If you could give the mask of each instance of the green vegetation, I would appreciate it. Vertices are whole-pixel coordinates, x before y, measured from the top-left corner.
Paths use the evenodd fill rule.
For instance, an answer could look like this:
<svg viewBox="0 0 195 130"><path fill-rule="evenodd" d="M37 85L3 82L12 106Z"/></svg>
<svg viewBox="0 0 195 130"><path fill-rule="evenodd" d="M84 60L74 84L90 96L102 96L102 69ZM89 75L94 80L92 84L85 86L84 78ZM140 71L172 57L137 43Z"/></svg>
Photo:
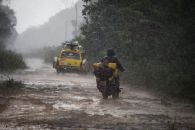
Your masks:
<svg viewBox="0 0 195 130"><path fill-rule="evenodd" d="M21 55L16 53L12 51L6 50L2 50L4 51L0 51L0 72L11 72L19 68L26 68L26 66Z"/></svg>
<svg viewBox="0 0 195 130"><path fill-rule="evenodd" d="M195 19L194 15L195 9L195 1L191 0L146 0L100 0L96 1L92 0L83 0L86 4L82 12L86 22L81 28L82 33L79 41L86 49L91 61L98 60L105 54L106 49L111 47L115 49L120 60L124 65L126 69L123 79L131 84L150 87L153 89L162 90L172 95L187 98L195 102L195 46L194 42L195 32Z"/></svg>
<svg viewBox="0 0 195 130"><path fill-rule="evenodd" d="M2 5L2 0L0 0L0 73L1 75L4 74L12 72L17 69L22 68L26 68L26 64L25 64L21 55L16 53L12 51L7 49L7 46L11 46L17 35L15 28L14 28L16 24L16 19L14 15L14 13L9 7ZM0 113L6 109L9 104L9 99L8 101L9 96L15 95L19 93L22 89L24 86L24 84L23 83L19 81L14 81L11 77L10 79L8 75L9 80L1 81L0 84L0 97L4 100L1 100L0 109Z"/></svg>
<svg viewBox="0 0 195 130"><path fill-rule="evenodd" d="M2 5L1 0L0 1L0 73L5 72L11 72L17 69L21 68L25 68L26 66L21 55L7 49L8 44L10 47L11 45L15 39L17 35L15 28L14 28L16 24L16 19L14 15L14 13L9 7Z"/></svg>

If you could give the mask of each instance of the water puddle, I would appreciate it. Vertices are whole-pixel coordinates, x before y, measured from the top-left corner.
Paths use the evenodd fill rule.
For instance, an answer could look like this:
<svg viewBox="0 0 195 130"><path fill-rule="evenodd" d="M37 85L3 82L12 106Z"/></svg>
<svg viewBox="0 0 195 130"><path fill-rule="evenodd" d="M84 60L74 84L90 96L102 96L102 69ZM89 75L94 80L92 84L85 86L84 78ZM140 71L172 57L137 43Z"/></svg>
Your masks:
<svg viewBox="0 0 195 130"><path fill-rule="evenodd" d="M59 102L54 105L52 106L56 109L61 110L79 110L81 107L78 105L73 104L69 104L65 102Z"/></svg>

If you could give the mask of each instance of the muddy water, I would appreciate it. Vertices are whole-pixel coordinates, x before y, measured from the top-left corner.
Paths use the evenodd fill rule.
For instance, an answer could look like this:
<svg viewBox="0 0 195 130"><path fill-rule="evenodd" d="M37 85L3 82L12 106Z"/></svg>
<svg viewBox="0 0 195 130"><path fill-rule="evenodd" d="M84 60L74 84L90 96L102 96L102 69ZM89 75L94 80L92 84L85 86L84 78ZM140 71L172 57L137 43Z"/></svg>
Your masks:
<svg viewBox="0 0 195 130"><path fill-rule="evenodd" d="M55 129L73 130L100 130L104 129L109 130L169 130L175 129L182 130L190 130L195 129L195 113L191 104L178 102L174 100L167 101L162 98L153 96L146 92L135 91L129 86L124 86L119 99L113 101L110 97L108 100L103 100L100 93L96 90L95 78L91 75L87 75L72 73L56 74L55 70L50 65L46 64L40 59L28 59L26 61L29 68L25 70L18 70L13 76L15 79L23 81L25 85L24 91L16 96L11 97L7 100L8 104L6 109L0 113L0 130L5 130L3 129L12 130L10 129L17 130L51 130Z"/></svg>

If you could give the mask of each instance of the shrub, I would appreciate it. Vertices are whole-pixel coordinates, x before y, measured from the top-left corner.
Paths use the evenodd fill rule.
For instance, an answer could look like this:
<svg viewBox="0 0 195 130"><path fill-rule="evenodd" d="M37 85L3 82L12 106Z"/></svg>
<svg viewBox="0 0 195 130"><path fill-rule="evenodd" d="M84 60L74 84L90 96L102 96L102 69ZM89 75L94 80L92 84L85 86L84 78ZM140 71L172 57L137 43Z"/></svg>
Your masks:
<svg viewBox="0 0 195 130"><path fill-rule="evenodd" d="M26 65L24 61L22 56L21 55L9 50L4 50L0 51L0 72L12 72L17 69L22 69L26 68Z"/></svg>

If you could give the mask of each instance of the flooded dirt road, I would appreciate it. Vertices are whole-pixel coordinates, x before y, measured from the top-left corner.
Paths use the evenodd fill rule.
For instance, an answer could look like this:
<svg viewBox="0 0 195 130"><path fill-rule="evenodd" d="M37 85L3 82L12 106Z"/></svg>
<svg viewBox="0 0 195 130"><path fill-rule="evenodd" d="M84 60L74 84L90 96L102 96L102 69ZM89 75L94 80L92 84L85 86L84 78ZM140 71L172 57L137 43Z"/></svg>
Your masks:
<svg viewBox="0 0 195 130"><path fill-rule="evenodd" d="M179 130L191 130L195 129L195 113L191 104L178 102L174 100L167 101L162 98L153 96L146 92L135 91L129 86L122 86L123 88L120 99L112 100L111 97L107 100L103 100L100 94L96 88L95 78L91 75L86 75L73 73L57 74L51 66L46 64L42 60L36 59L28 59L27 62L29 69L19 71L14 74L13 78L24 82L25 86L23 92L15 96L13 96L7 99L8 105L6 109L0 113L0 130L103 130L169 130L173 130L177 128Z"/></svg>

